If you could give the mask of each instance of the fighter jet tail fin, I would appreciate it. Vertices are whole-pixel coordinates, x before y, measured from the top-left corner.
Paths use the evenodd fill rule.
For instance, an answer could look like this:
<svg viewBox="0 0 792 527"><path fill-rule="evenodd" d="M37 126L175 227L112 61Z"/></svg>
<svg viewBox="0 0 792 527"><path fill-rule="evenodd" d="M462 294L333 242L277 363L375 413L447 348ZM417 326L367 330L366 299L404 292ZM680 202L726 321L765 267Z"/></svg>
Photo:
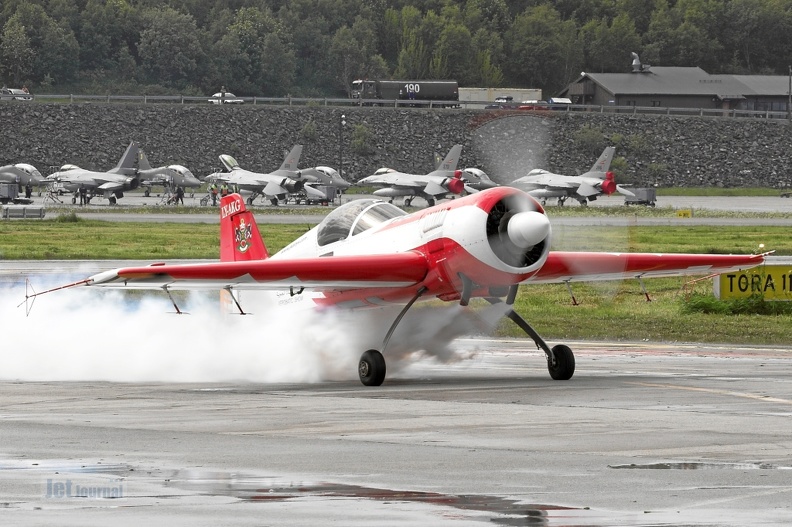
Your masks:
<svg viewBox="0 0 792 527"><path fill-rule="evenodd" d="M298 169L299 160L301 156L303 145L295 145L292 149L286 156L281 166L280 165L280 170L297 171Z"/></svg>
<svg viewBox="0 0 792 527"><path fill-rule="evenodd" d="M118 173L127 173L131 170L134 170L139 159L138 155L139 153L139 147L136 142L132 141L127 148L115 168L113 172Z"/></svg>
<svg viewBox="0 0 792 527"><path fill-rule="evenodd" d="M145 153L142 149L138 149L138 156L137 160L138 168L141 171L147 170L151 170L152 168L149 162Z"/></svg>
<svg viewBox="0 0 792 527"><path fill-rule="evenodd" d="M222 198L220 204L220 259L225 262L259 260L267 259L269 255L252 213L246 209L244 200L237 192Z"/></svg>
<svg viewBox="0 0 792 527"><path fill-rule="evenodd" d="M451 149L445 158L440 164L436 170L445 170L452 171L456 170L461 154L462 149L462 145L457 144Z"/></svg>
<svg viewBox="0 0 792 527"><path fill-rule="evenodd" d="M597 173L601 173L601 179L605 179L605 173L610 169L610 165L614 155L615 147L611 146L607 146L604 150L600 156L595 163L591 166L590 172Z"/></svg>

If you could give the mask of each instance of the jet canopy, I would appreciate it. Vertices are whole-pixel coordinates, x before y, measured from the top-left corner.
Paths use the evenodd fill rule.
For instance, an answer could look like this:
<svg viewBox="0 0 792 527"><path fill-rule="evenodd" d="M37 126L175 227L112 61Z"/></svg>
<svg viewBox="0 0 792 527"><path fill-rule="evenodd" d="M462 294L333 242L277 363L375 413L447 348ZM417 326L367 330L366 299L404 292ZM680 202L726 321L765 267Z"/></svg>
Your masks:
<svg viewBox="0 0 792 527"><path fill-rule="evenodd" d="M319 246L324 246L359 234L375 226L388 221L394 218L406 215L405 211L389 203L374 199L361 199L349 202L337 208L327 215L317 227L317 242Z"/></svg>
<svg viewBox="0 0 792 527"><path fill-rule="evenodd" d="M23 163L19 163L14 166L36 179L43 179L43 177L39 171L33 166L29 164Z"/></svg>
<svg viewBox="0 0 792 527"><path fill-rule="evenodd" d="M228 171L232 171L236 169L240 168L240 166L236 160L232 156L225 154L221 154L219 158L221 162L226 168Z"/></svg>

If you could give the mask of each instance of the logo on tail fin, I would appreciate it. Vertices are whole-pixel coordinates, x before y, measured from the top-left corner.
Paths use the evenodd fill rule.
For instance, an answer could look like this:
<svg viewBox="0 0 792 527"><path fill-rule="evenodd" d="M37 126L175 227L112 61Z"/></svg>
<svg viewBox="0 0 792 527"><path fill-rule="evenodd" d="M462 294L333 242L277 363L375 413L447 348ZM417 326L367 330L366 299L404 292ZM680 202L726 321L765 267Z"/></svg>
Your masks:
<svg viewBox="0 0 792 527"><path fill-rule="evenodd" d="M237 244L236 249L241 253L245 253L250 247L249 241L252 237L252 226L246 223L243 217L235 229L235 239Z"/></svg>

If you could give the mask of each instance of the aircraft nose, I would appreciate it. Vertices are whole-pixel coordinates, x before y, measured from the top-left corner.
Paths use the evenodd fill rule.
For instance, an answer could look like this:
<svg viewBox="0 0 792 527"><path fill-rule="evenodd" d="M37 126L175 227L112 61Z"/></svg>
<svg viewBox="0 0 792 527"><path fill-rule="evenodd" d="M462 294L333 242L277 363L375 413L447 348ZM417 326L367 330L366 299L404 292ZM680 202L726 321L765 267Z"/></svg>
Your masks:
<svg viewBox="0 0 792 527"><path fill-rule="evenodd" d="M507 232L510 240L518 247L525 249L536 245L542 242L550 234L550 221L546 215L535 211L526 211L515 214L509 221L507 228Z"/></svg>

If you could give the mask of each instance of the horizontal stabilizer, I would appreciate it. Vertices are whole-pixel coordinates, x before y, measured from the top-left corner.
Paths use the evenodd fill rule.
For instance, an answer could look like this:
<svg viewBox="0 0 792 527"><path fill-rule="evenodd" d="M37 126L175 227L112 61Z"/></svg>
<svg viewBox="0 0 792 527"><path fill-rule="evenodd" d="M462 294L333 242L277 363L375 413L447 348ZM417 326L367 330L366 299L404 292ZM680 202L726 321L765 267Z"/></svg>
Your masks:
<svg viewBox="0 0 792 527"><path fill-rule="evenodd" d="M434 181L430 181L423 190L426 194L434 196L444 194L450 192L445 188Z"/></svg>
<svg viewBox="0 0 792 527"><path fill-rule="evenodd" d="M616 188L617 192L618 192L623 195L631 197L635 197L635 194L621 185L617 185Z"/></svg>
<svg viewBox="0 0 792 527"><path fill-rule="evenodd" d="M263 193L268 196L275 196L288 193L288 190L277 184L273 182L268 182L263 190Z"/></svg>
<svg viewBox="0 0 792 527"><path fill-rule="evenodd" d="M600 194L600 190L588 183L583 182L585 183L581 183L577 190L577 194L581 196L588 197Z"/></svg>

